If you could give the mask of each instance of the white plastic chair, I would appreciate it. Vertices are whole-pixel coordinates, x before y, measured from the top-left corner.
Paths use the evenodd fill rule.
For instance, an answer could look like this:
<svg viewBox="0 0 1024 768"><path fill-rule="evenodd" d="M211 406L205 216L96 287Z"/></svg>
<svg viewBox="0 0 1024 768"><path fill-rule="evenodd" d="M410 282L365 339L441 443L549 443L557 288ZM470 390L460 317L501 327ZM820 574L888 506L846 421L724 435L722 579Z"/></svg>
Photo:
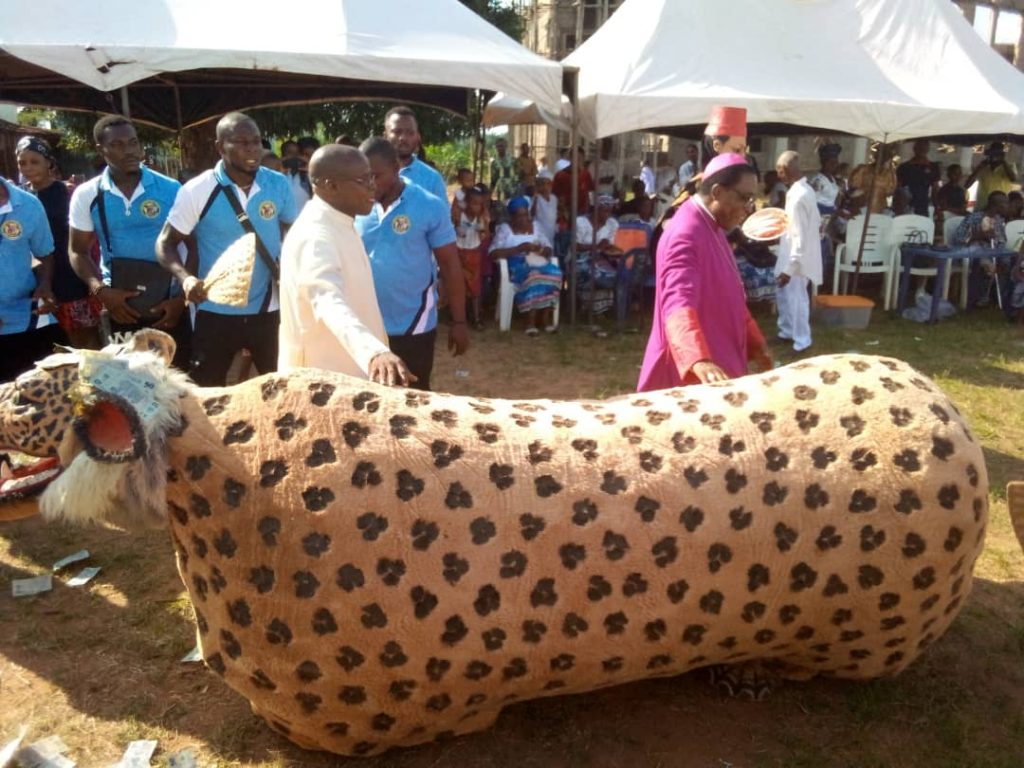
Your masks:
<svg viewBox="0 0 1024 768"><path fill-rule="evenodd" d="M1015 220L1006 223L1005 228L1007 239L1007 247L1013 250L1020 250L1021 245L1024 240L1024 220Z"/></svg>
<svg viewBox="0 0 1024 768"><path fill-rule="evenodd" d="M893 252L893 292L892 303L895 307L902 273L900 244L905 243L932 244L934 240L935 225L933 220L925 216L909 214L893 218L890 236ZM911 268L910 276L936 277L937 273L937 266Z"/></svg>
<svg viewBox="0 0 1024 768"><path fill-rule="evenodd" d="M499 331L510 331L516 288L510 277L507 259L497 259L500 272L499 294L496 309L496 318L499 323ZM557 328L559 321L560 297L556 297L556 301L553 310L553 323ZM551 256L549 262L558 265L557 257Z"/></svg>
<svg viewBox="0 0 1024 768"><path fill-rule="evenodd" d="M833 294L840 295L840 279L842 275L842 293L846 293L847 273L853 273L857 270L856 264L861 238L863 233L864 245L860 270L861 274L883 274L883 302L884 310L889 311L892 296L893 274L893 253L890 237L893 220L881 214L876 214L871 217L865 234L863 216L858 216L849 220L847 227L846 242L839 245L836 251L833 279Z"/></svg>

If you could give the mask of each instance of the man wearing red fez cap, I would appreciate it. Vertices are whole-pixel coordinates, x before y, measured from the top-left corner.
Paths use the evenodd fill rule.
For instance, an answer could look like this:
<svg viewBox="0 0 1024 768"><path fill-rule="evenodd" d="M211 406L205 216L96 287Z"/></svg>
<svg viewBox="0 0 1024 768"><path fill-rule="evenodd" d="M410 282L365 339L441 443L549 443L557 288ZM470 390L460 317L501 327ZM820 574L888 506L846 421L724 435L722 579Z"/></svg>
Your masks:
<svg viewBox="0 0 1024 768"><path fill-rule="evenodd" d="M744 288L726 235L743 221L752 209L756 194L756 173L741 154L729 153L716 156L706 168L696 194L685 202L666 226L657 248L655 314L637 389L647 391L694 383L710 383L746 375L751 359L765 370L772 364L763 335L747 309Z"/></svg>
<svg viewBox="0 0 1024 768"><path fill-rule="evenodd" d="M705 131L705 136L716 137L725 137L719 139L720 146L715 149L719 152L738 152L745 147L747 133L746 108L720 106L712 109L711 115Z"/></svg>

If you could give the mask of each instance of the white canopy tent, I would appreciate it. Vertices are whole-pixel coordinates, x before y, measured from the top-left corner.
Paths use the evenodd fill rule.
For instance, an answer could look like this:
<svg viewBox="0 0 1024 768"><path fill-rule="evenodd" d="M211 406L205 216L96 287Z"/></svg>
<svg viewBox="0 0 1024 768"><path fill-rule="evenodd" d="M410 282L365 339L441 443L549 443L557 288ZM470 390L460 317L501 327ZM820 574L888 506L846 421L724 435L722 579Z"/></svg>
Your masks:
<svg viewBox="0 0 1024 768"><path fill-rule="evenodd" d="M560 113L556 113L538 106L535 102L499 92L487 103L484 111L483 122L485 126L543 124L568 132L571 128L572 108L569 98L563 94Z"/></svg>
<svg viewBox="0 0 1024 768"><path fill-rule="evenodd" d="M750 123L790 124L843 132L891 141L934 135L1024 133L1024 77L976 34L949 0L739 0L727 6L698 0L627 0L602 27L562 63L579 68L579 132L598 138L629 131L704 124L713 105L745 106Z"/></svg>
<svg viewBox="0 0 1024 768"><path fill-rule="evenodd" d="M35 0L18 11L7 13L0 28L0 48L17 59L0 66L0 100L21 100L13 88L18 63L24 62L107 93L139 81L176 84L175 74L203 70L222 70L249 76L243 81L206 81L200 101L217 102L216 110L230 101L230 88L259 88L261 75L270 82L284 73L342 79L356 84L346 98L360 98L359 84L380 83L501 90L558 112L562 86L562 66L532 53L456 0L302 0L281 6L290 22L227 0L104 0L99 3ZM296 84L289 99L286 88L274 97L279 101L324 101L329 94ZM33 89L32 72L26 74L25 97L45 86L52 89L54 102L61 96L58 83L38 81ZM186 104L177 127L197 121L205 106Z"/></svg>

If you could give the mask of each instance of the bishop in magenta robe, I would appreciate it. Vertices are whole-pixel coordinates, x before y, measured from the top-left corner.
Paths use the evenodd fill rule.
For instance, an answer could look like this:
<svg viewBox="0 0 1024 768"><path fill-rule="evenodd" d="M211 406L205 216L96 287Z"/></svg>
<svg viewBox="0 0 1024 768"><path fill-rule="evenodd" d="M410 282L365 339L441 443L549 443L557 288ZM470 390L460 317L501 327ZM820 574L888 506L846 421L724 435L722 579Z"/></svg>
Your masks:
<svg viewBox="0 0 1024 768"><path fill-rule="evenodd" d="M654 319L638 384L638 392L699 383L693 368L697 362L710 361L718 365L731 379L748 373L748 360L765 356L765 340L747 307L744 289L726 234L698 194L686 201L666 226L658 246L656 264L656 294Z"/></svg>

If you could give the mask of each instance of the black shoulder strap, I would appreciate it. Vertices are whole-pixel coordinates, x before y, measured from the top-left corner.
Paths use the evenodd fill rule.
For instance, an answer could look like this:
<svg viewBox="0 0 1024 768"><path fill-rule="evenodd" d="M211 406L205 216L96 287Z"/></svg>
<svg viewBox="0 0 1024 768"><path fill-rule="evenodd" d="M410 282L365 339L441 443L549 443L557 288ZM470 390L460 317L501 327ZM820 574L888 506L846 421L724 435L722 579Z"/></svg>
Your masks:
<svg viewBox="0 0 1024 768"><path fill-rule="evenodd" d="M242 208L237 196L231 187L224 185L220 185L223 193L231 205L237 219L244 230L255 236L256 250L275 281L279 280L280 274L278 264L272 257L253 225L248 216Z"/></svg>
<svg viewBox="0 0 1024 768"><path fill-rule="evenodd" d="M199 217L200 222L207 214L218 196L220 195L224 188L219 184L216 184L202 210Z"/></svg>
<svg viewBox="0 0 1024 768"><path fill-rule="evenodd" d="M106 244L106 249L109 256L112 256L113 252L111 245L110 233L105 210L105 192L101 187L97 186L97 194L89 208L95 208L97 211L101 227Z"/></svg>

